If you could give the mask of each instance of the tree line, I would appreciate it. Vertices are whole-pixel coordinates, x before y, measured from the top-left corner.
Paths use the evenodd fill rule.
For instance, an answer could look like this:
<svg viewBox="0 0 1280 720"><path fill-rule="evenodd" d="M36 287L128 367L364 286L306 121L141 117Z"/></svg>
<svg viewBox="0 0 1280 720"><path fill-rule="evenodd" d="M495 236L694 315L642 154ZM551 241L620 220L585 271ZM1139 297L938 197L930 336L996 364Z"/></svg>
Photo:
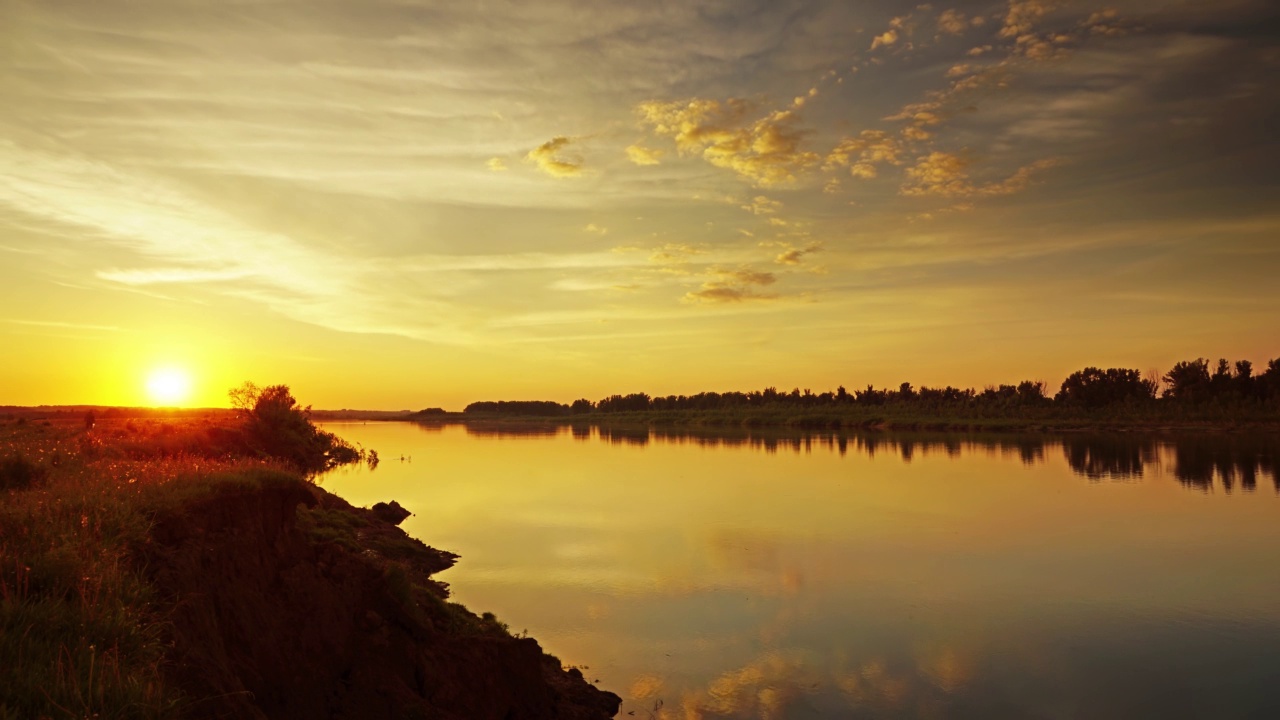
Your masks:
<svg viewBox="0 0 1280 720"><path fill-rule="evenodd" d="M914 386L906 381L895 389L869 386L850 392L844 387L820 393L795 388L788 392L772 387L750 392L705 392L692 395L651 396L645 393L616 394L593 402L583 397L568 405L551 401L482 401L466 406L465 414L512 416L551 416L666 411L716 411L773 408L816 409L893 406L923 411L988 410L1010 411L1033 408L1099 409L1122 407L1251 407L1280 409L1280 357L1269 361L1264 372L1255 375L1252 362L1221 359L1212 367L1206 358L1178 362L1167 372L1149 371L1145 374L1135 369L1086 367L1067 376L1055 395L1049 395L1045 381L1025 380L1015 385L988 386L980 391L972 388Z"/></svg>

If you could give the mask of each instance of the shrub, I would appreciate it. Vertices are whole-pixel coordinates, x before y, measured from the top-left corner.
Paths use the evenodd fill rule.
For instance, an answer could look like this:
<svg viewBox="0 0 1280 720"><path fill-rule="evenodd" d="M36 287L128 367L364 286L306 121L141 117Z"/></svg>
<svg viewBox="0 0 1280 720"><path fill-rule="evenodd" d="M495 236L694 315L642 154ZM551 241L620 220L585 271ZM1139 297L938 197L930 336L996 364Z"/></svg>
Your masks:
<svg viewBox="0 0 1280 720"><path fill-rule="evenodd" d="M0 461L0 490L25 490L44 478L46 469L29 460L21 454L15 454L6 457Z"/></svg>

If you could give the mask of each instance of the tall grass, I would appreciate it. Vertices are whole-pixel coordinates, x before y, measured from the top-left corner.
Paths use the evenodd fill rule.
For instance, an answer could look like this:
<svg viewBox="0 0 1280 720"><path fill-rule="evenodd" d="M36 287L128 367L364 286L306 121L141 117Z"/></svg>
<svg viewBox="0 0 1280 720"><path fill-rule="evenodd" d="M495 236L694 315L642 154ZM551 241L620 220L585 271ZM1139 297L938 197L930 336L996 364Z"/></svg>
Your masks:
<svg viewBox="0 0 1280 720"><path fill-rule="evenodd" d="M154 513L229 482L252 483L263 469L280 469L275 464L220 455L217 447L196 441L209 429L196 420L172 424L151 422L145 424L105 423L88 432L79 424L3 423L0 427L0 457L34 471L29 480L0 490L0 671L0 720L48 718L167 718L179 716L184 698L164 680L165 618L156 609L155 597L133 560L133 550L146 541Z"/></svg>

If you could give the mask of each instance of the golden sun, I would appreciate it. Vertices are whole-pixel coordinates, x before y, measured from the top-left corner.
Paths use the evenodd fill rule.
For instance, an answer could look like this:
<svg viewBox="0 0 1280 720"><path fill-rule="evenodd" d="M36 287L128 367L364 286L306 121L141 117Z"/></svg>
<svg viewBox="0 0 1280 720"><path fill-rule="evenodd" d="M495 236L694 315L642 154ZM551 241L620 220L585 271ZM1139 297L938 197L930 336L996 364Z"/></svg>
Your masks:
<svg viewBox="0 0 1280 720"><path fill-rule="evenodd" d="M151 400L158 405L169 406L177 405L186 400L190 393L191 383L189 374L183 370L172 368L164 368L153 371L148 377L146 383L147 392Z"/></svg>

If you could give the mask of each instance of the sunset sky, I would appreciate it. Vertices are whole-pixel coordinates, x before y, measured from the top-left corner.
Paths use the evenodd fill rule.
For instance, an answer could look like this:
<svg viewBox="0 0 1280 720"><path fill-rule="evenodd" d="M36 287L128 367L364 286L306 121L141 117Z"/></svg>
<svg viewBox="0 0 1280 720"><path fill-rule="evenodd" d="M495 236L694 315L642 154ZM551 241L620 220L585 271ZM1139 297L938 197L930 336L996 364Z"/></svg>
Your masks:
<svg viewBox="0 0 1280 720"><path fill-rule="evenodd" d="M183 405L226 406L226 389L245 381L290 384L301 401L323 408L451 408L482 399L596 399L614 393L882 385L976 385L1042 378L1052 387L1084 365L1159 368L1200 356L1264 360L1280 355L1280 47L1275 2L848 2L837 0L622 2L447 2L421 0L0 0L0 404L147 404L159 371L190 378Z"/></svg>

